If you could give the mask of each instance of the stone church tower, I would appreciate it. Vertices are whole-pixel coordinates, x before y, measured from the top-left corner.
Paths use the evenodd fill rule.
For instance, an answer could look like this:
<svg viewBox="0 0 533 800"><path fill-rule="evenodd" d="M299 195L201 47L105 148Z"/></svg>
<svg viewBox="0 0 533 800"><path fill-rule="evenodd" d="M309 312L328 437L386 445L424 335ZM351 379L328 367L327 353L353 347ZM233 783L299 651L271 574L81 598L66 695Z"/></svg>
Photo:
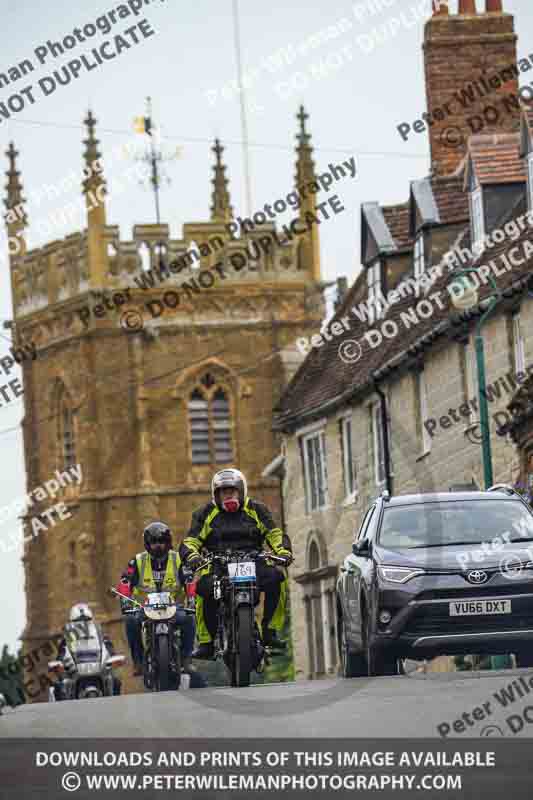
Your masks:
<svg viewBox="0 0 533 800"><path fill-rule="evenodd" d="M71 604L88 601L121 652L127 653L117 601L106 594L132 556L142 549L142 530L148 522L159 518L171 525L177 543L189 527L191 511L209 499L212 472L226 465L236 465L246 473L251 495L267 503L280 518L279 480L260 476L263 468L279 454L279 438L271 429L272 410L299 363L294 340L318 331L323 316L317 229L286 242L279 237L267 253L258 248L240 271L229 267L229 256L253 246L253 241L275 229L272 222L260 225L243 238L231 238L225 226L233 217L221 146L216 142L210 221L184 223L182 239L170 240L168 224L135 224L132 241L121 241L118 226L107 224L105 174L87 170L82 184L87 210L87 229L28 252L22 237L18 254L10 256L14 343L35 342L38 358L22 363L25 410L23 428L28 493L78 463L83 471L81 485L67 484L53 500L34 503L23 518L26 538L24 557L28 621L22 639L26 654L61 631ZM182 299L153 319L145 306L213 265L214 261L228 263L226 279ZM134 281L142 272L141 248L149 255L149 266L156 268L214 241L217 236L221 248L145 291ZM14 146L10 144L6 208L9 235L15 237L28 226ZM296 186L316 176L302 108L297 139ZM31 518L63 500L72 516L31 541ZM94 117L88 112L84 157L87 167L99 156ZM145 320L143 328L133 330L120 323L126 313ZM315 208L314 194L295 213L301 217ZM134 686L125 669L126 686ZM89 305L94 313L82 312Z"/></svg>

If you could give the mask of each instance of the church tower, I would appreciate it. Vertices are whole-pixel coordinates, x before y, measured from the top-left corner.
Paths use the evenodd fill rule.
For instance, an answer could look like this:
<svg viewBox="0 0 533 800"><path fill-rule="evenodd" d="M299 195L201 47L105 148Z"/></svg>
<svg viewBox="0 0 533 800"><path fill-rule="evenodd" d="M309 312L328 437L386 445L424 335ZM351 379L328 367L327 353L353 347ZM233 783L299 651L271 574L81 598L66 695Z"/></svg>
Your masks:
<svg viewBox="0 0 533 800"><path fill-rule="evenodd" d="M259 239L276 230L272 220L239 237L230 235L227 226L234 218L221 142L215 141L210 220L184 223L181 239L170 239L168 224L135 224L131 240L121 240L118 226L108 224L106 213L107 192L104 171L93 166L101 161L95 119L90 110L85 121L83 199L86 211L86 229L27 252L24 242L10 260L13 306L13 340L31 340L37 348L36 360L23 362L24 407L23 431L28 493L54 479L60 485L53 501L36 497L24 517L24 556L27 623L23 637L24 652L29 652L59 633L74 602L89 602L119 650L127 652L117 601L107 595L131 557L143 549L142 530L153 519L162 519L170 525L177 545L188 529L192 510L209 500L211 474L224 466L237 466L247 475L250 494L267 503L280 518L279 482L260 473L279 454L279 439L271 430L272 410L302 357L296 352L295 341L318 331L323 317L323 305L308 299L321 291L317 230L285 240L277 235L270 248L261 248ZM20 175L16 168L17 152L10 144L6 208L20 211L8 225L9 236L18 237L27 227ZM315 177L309 134L305 128L305 112L300 110L296 169L297 184ZM64 502L70 516L32 539L32 521L53 503ZM203 288L197 282L218 263L226 276ZM68 478L74 468L81 469L81 483ZM314 209L314 198L307 199L305 210ZM126 677L126 687L139 686ZM158 274L152 286L145 280Z"/></svg>

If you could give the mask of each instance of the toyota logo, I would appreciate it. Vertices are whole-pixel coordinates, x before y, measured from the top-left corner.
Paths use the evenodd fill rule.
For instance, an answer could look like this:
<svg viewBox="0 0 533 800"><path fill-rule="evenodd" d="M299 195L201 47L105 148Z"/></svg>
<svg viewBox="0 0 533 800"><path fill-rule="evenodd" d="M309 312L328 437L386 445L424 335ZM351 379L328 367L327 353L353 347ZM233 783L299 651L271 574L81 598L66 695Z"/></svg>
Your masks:
<svg viewBox="0 0 533 800"><path fill-rule="evenodd" d="M473 584L479 585L484 583L488 580L489 576L487 572L480 570L473 570L468 573L466 577L469 582Z"/></svg>

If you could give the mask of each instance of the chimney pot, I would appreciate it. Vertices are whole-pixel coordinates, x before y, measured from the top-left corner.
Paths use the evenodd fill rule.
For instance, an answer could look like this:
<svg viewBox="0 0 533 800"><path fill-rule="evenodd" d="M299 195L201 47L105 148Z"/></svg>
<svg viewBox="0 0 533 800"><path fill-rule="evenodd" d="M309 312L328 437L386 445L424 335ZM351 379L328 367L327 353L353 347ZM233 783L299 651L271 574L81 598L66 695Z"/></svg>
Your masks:
<svg viewBox="0 0 533 800"><path fill-rule="evenodd" d="M503 13L502 0L486 0L486 13Z"/></svg>
<svg viewBox="0 0 533 800"><path fill-rule="evenodd" d="M449 10L448 5L449 0L432 0L433 16L449 14Z"/></svg>
<svg viewBox="0 0 533 800"><path fill-rule="evenodd" d="M475 0L459 0L459 9L458 11L459 15L476 15L476 7Z"/></svg>

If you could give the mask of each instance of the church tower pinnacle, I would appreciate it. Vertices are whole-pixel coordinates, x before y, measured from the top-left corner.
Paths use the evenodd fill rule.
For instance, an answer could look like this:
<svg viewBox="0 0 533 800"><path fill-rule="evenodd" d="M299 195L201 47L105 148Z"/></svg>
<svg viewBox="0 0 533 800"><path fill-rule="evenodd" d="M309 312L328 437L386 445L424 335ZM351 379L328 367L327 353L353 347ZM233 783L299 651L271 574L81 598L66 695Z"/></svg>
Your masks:
<svg viewBox="0 0 533 800"><path fill-rule="evenodd" d="M315 166L312 157L312 148L310 144L311 135L306 131L306 121L309 117L302 105L297 116L300 125L300 129L296 136L298 143L296 150L297 157L296 164L296 174L295 178L297 187L303 187L316 180ZM309 271L313 280L321 281L320 266L320 254L318 225L312 225L308 233L303 237L301 245L302 251L302 262ZM299 210L300 221L305 225L305 214L309 213L316 215L316 204L315 195L305 190L305 195Z"/></svg>
<svg viewBox="0 0 533 800"><path fill-rule="evenodd" d="M8 245L9 257L12 273L11 281L13 308L16 309L19 301L19 289L21 276L17 269L17 260L25 255L27 248L24 232L28 225L22 183L20 179L20 172L16 167L16 160L19 154L12 141L6 152L9 162L9 166L6 174L7 180L6 189L7 193L4 202L6 209L5 219L8 236Z"/></svg>
<svg viewBox="0 0 533 800"><path fill-rule="evenodd" d="M105 240L106 215L105 198L107 190L103 175L101 157L98 147L99 143L95 136L95 129L96 121L90 109L84 122L87 127L88 135L84 142L85 147L84 156L85 165L84 172L85 177L82 184L87 210L87 222L89 261L90 269L89 283L91 288L100 288L105 285L107 273L107 252Z"/></svg>
<svg viewBox="0 0 533 800"><path fill-rule="evenodd" d="M226 168L222 161L222 154L224 149L221 145L219 140L215 138L215 145L211 148L216 157L216 162L213 168L214 174L212 181L213 186L211 212L211 221L227 223L233 218L233 210L230 204L230 196L228 188L228 180L225 175Z"/></svg>

